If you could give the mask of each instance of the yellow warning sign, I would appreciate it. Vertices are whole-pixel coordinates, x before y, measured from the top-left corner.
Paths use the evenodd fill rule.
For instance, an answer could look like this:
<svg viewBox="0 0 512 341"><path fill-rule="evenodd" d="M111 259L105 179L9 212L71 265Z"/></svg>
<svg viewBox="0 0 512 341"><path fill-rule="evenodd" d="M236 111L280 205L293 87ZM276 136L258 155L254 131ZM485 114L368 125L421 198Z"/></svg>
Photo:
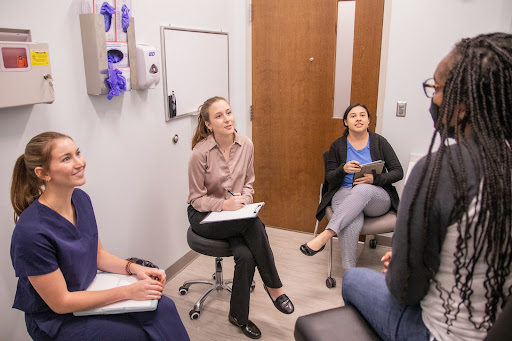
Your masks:
<svg viewBox="0 0 512 341"><path fill-rule="evenodd" d="M48 50L32 50L30 51L31 57L31 61L33 66L49 65L49 57Z"/></svg>

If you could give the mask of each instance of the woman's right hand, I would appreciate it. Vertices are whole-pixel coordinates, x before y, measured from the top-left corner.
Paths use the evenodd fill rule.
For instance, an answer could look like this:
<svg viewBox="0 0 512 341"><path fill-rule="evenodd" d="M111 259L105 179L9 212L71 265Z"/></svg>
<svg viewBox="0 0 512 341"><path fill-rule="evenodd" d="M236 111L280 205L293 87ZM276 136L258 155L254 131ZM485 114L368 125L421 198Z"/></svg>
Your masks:
<svg viewBox="0 0 512 341"><path fill-rule="evenodd" d="M361 166L359 162L354 160L351 160L345 164L343 168L346 174L347 173L356 173L360 171L361 170Z"/></svg>
<svg viewBox="0 0 512 341"><path fill-rule="evenodd" d="M149 278L145 278L147 279L137 281L137 282L132 284L127 287L129 291L128 295L129 299L138 300L145 300L160 299L164 288L163 284L157 280Z"/></svg>
<svg viewBox="0 0 512 341"><path fill-rule="evenodd" d="M381 259L382 263L383 261L384 269L380 271L385 274L386 273L387 273L388 268L390 261L392 257L392 251L389 251L385 253L385 254Z"/></svg>
<svg viewBox="0 0 512 341"><path fill-rule="evenodd" d="M245 199L239 194L241 193L235 193L235 196L231 196L227 199L223 201L222 210L231 211L237 210L241 208L245 205Z"/></svg>

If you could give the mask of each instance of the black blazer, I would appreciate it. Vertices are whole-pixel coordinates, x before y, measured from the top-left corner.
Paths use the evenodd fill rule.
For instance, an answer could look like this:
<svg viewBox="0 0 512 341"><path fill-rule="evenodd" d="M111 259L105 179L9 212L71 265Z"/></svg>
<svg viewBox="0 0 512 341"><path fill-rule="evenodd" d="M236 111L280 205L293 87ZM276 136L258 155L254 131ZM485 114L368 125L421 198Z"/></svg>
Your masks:
<svg viewBox="0 0 512 341"><path fill-rule="evenodd" d="M385 163L383 171L381 174L374 175L374 185L382 187L390 196L392 209L397 210L399 202L398 194L395 188L392 184L403 178L403 170L399 160L389 142L383 137L373 132L369 132L370 150L372 161L383 160ZM326 207L331 203L332 198L342 184L346 174L343 168L347 160L347 136L344 135L333 142L328 152L325 164L325 178L322 199L317 210L316 217L319 221L323 219Z"/></svg>

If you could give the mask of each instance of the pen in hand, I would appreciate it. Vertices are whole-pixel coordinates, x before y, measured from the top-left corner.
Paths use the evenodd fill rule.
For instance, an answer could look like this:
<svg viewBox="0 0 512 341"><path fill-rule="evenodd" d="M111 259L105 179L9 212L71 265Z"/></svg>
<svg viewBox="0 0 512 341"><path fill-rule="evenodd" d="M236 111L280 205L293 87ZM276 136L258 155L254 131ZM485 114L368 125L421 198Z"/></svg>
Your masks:
<svg viewBox="0 0 512 341"><path fill-rule="evenodd" d="M226 189L228 193L232 195L234 197L242 198L239 194L238 196L229 189ZM241 202L242 206L245 206L245 202ZM242 200L244 199L239 199Z"/></svg>

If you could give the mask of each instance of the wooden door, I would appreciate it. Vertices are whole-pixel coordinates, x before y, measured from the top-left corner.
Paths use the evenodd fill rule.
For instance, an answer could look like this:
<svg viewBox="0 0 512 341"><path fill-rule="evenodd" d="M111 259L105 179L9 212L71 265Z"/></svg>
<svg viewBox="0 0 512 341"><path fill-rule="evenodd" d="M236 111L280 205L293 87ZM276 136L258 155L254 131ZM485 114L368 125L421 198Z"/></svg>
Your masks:
<svg viewBox="0 0 512 341"><path fill-rule="evenodd" d="M333 109L336 40L337 0L253 0L252 50L253 66L253 139L255 147L255 201L266 201L266 206L259 214L266 224L288 229L312 232L315 224L315 215L319 197L319 188L324 176L322 154L337 137L341 136L344 128L341 120L332 118ZM352 101L359 90L352 88ZM361 102L371 104L362 97ZM356 4L356 29L358 14ZM366 23L373 21L365 18ZM357 0L371 2L375 0Z"/></svg>

